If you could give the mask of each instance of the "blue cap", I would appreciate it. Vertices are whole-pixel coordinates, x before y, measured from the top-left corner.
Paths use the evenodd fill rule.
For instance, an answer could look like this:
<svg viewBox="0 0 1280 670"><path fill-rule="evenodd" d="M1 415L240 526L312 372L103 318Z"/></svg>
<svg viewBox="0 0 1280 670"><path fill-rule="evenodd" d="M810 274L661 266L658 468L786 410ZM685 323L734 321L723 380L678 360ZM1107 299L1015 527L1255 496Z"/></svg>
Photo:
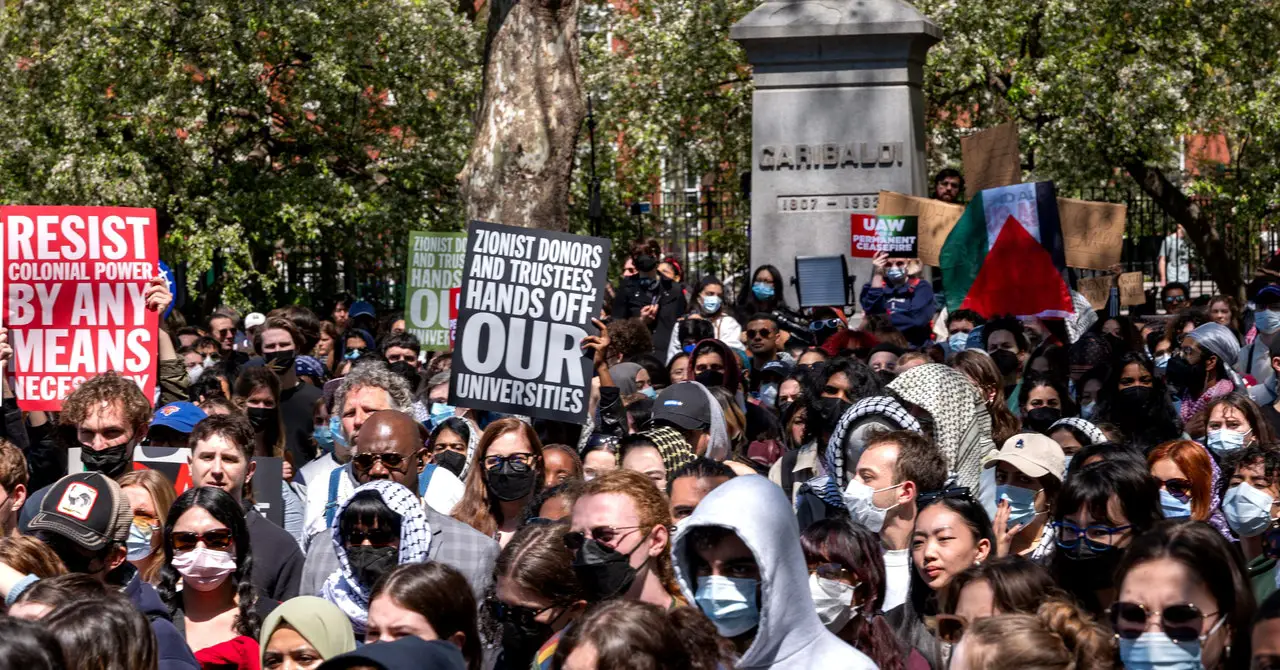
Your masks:
<svg viewBox="0 0 1280 670"><path fill-rule="evenodd" d="M1269 304L1275 302L1280 302L1280 285L1270 284L1260 289L1254 299L1255 304Z"/></svg>
<svg viewBox="0 0 1280 670"><path fill-rule="evenodd" d="M190 402L183 401L167 404L156 411L151 423L151 427L163 426L185 434L190 434L197 423L207 417L206 412Z"/></svg>
<svg viewBox="0 0 1280 670"><path fill-rule="evenodd" d="M355 301L350 307L348 311L349 318L355 318L361 316L377 317L375 311L372 305L365 301Z"/></svg>

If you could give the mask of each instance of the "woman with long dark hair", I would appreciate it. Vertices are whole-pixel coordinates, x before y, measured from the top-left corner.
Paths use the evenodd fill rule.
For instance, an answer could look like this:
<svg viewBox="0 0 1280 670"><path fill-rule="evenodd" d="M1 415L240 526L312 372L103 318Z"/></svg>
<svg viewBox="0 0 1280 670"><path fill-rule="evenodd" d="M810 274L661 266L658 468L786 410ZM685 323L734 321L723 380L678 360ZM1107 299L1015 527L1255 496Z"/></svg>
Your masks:
<svg viewBox="0 0 1280 670"><path fill-rule="evenodd" d="M464 496L454 509L453 517L473 527L484 535L498 539L503 546L507 543L518 527L522 511L539 489L543 481L542 446L535 430L528 424L515 418L505 418L491 423L480 438L467 473Z"/></svg>
<svg viewBox="0 0 1280 670"><path fill-rule="evenodd" d="M280 411L281 401L281 389L278 376L265 367L251 367L244 370L237 379L234 386L234 398L237 405L245 412L254 431L253 456L283 458L283 477L281 493L284 509L284 529L295 538L301 538L304 534L306 503L302 500L305 494L294 488L293 479L295 465L300 468L302 463L295 464L293 454L286 449L286 435L283 418Z"/></svg>
<svg viewBox="0 0 1280 670"><path fill-rule="evenodd" d="M954 355L950 363L951 367L965 375L981 393L990 416L992 437L995 444L1000 445L1021 430L1021 422L1009 409L1001 374L991 356L978 349L967 349Z"/></svg>
<svg viewBox="0 0 1280 670"><path fill-rule="evenodd" d="M759 313L771 313L777 310L789 310L785 297L785 287L781 273L778 268L772 265L761 265L755 269L739 292L736 313L739 321L744 323L752 316Z"/></svg>
<svg viewBox="0 0 1280 670"><path fill-rule="evenodd" d="M241 507L231 495L213 486L190 489L177 498L169 512L164 527L164 566L161 570L158 592L171 613L173 621L201 663L224 657L238 658L243 653L254 659L259 655L257 639L263 615L275 604L260 598L250 580L253 564L249 535Z"/></svg>
<svg viewBox="0 0 1280 670"><path fill-rule="evenodd" d="M700 279L690 303L689 315L684 318L697 318L705 320L713 326L715 339L734 349L742 350L746 347L740 339L742 328L738 320L731 316L729 307L724 304L724 285L718 278L708 275ZM679 333L680 329L678 324L672 333L665 356L669 360L682 349ZM660 341L656 346L661 346Z"/></svg>
<svg viewBox="0 0 1280 670"><path fill-rule="evenodd" d="M401 565L378 581L373 590L365 639L367 644L390 642L409 635L414 635L428 641L443 640L457 645L466 661L468 670L481 670L483 660L480 637L478 632L476 599L464 576L454 568L438 562Z"/></svg>
<svg viewBox="0 0 1280 670"><path fill-rule="evenodd" d="M1021 409L1024 432L1047 433L1050 427L1061 418L1075 416L1078 410L1065 385L1054 377L1030 371L1025 377L1019 392L1018 402Z"/></svg>
<svg viewBox="0 0 1280 670"><path fill-rule="evenodd" d="M1128 352L1120 357L1110 376L1099 392L1095 411L1091 420L1094 424L1109 423L1118 427L1133 445L1143 450L1180 437L1182 432L1182 423L1172 405L1165 382L1156 372L1155 365L1145 354Z"/></svg>

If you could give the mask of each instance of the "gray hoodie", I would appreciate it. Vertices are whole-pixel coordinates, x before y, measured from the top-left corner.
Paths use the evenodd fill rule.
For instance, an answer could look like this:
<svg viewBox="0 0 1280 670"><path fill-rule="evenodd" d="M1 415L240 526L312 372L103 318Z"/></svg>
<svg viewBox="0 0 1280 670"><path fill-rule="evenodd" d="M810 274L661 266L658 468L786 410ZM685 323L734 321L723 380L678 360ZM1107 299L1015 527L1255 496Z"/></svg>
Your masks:
<svg viewBox="0 0 1280 670"><path fill-rule="evenodd" d="M673 543L673 554L676 579L689 602L694 604L697 585L686 540L692 529L701 526L720 526L734 531L755 555L761 574L761 617L754 640L735 668L808 668L875 669L875 665L869 658L827 631L820 621L809 593L807 566L801 548L796 518L786 497L778 486L759 475L736 477L712 491L680 526Z"/></svg>

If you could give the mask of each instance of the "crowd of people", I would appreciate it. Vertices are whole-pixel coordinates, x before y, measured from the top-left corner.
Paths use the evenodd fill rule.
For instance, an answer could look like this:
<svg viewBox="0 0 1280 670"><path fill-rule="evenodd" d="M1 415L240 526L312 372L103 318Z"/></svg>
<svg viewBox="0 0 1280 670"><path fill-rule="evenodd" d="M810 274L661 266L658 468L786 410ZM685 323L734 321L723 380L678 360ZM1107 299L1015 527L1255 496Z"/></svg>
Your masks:
<svg viewBox="0 0 1280 670"><path fill-rule="evenodd" d="M1163 287L1163 312L1135 321L1111 308L1057 320L942 312L918 261L876 257L876 275L860 290L861 320L850 320L843 307L792 309L777 268L757 267L730 303L723 281L708 276L686 285L682 268L653 242L634 244L594 334L580 344L593 365L590 411L582 425L450 405L450 352L425 352L400 317L344 295L322 316L296 305L246 315L221 307L198 325L171 316L161 329L156 397L114 372L87 379L54 412L22 411L6 387L0 451L0 547L0 660L25 670L109 670L225 668L689 669L840 667L920 670L1280 667L1280 442L1280 285L1256 284L1245 307L1225 295L1197 299L1175 281ZM178 479L136 461L140 453L177 455ZM172 297L160 280L147 287L148 309L165 310ZM0 363L13 356L0 328Z"/></svg>

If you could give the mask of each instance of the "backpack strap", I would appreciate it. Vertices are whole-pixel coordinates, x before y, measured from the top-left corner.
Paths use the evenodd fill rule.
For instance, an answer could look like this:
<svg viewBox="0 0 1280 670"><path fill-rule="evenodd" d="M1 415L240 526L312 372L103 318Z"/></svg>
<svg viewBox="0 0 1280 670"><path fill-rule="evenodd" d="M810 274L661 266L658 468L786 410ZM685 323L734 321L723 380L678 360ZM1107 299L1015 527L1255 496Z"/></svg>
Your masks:
<svg viewBox="0 0 1280 670"><path fill-rule="evenodd" d="M337 511L338 505L338 494L342 475L343 465L331 471L329 481L327 502L324 509L324 513L326 522L326 526L332 528Z"/></svg>
<svg viewBox="0 0 1280 670"><path fill-rule="evenodd" d="M436 463L430 463L419 476L418 483L418 489L417 493L419 498L424 498L429 487L431 479L438 467Z"/></svg>

